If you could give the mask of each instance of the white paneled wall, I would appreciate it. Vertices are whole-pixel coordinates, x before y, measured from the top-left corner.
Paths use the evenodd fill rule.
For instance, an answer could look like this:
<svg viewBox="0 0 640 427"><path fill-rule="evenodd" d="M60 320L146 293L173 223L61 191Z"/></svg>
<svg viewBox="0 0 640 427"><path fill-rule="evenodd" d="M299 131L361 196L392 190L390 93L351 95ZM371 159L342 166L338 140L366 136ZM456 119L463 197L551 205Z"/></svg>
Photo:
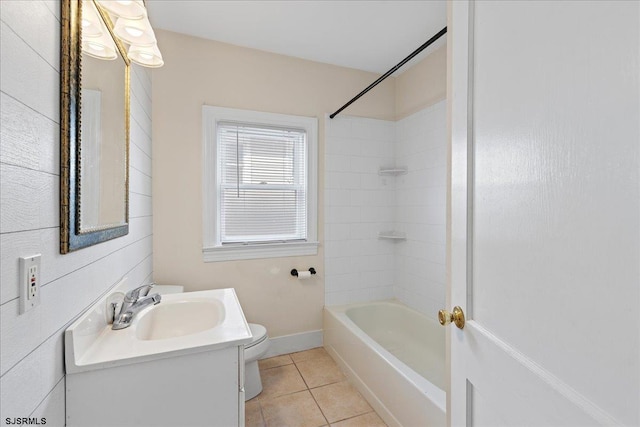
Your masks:
<svg viewBox="0 0 640 427"><path fill-rule="evenodd" d="M397 122L351 117L338 117L327 121L325 147L325 304L330 305L395 298L432 318L444 304L445 284L446 176L446 102L442 101ZM407 240L396 242L377 239L378 232L390 230L406 232ZM406 167L408 174L399 176L378 176L378 169L389 166Z"/></svg>
<svg viewBox="0 0 640 427"><path fill-rule="evenodd" d="M394 185L393 178L378 176L380 167L393 165L393 143L395 135L395 122L349 117L326 119L325 155L325 304L331 305L391 298L393 294L394 243L377 239L378 232L392 228L394 216Z"/></svg>
<svg viewBox="0 0 640 427"><path fill-rule="evenodd" d="M63 332L72 321L124 277L131 288L151 280L152 264L151 171L151 78L149 70L133 66L131 78L130 232L127 236L64 255L59 255L59 105L60 1L20 1L0 1L1 49L0 100L1 125L0 130L0 353L0 419L19 417L46 417L47 425L60 426L65 424L65 397ZM18 315L18 257L42 253L41 305L22 315Z"/></svg>
<svg viewBox="0 0 640 427"><path fill-rule="evenodd" d="M396 164L407 167L408 174L396 177L395 210L395 229L406 233L407 240L396 245L395 258L394 290L395 297L411 307L432 318L437 318L437 312L445 305L446 209L447 143L446 138L446 101L443 101L396 122L396 137L395 154Z"/></svg>

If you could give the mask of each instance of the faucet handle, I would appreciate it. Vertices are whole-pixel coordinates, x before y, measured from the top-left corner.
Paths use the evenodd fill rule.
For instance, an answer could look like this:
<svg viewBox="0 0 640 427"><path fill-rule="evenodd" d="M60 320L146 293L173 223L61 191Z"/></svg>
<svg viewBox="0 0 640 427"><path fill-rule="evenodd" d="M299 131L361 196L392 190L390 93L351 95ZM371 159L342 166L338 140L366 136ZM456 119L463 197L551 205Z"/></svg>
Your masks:
<svg viewBox="0 0 640 427"><path fill-rule="evenodd" d="M135 302L141 297L148 295L154 284L146 284L148 285L143 285L132 290L126 293L125 297L125 301L130 302Z"/></svg>

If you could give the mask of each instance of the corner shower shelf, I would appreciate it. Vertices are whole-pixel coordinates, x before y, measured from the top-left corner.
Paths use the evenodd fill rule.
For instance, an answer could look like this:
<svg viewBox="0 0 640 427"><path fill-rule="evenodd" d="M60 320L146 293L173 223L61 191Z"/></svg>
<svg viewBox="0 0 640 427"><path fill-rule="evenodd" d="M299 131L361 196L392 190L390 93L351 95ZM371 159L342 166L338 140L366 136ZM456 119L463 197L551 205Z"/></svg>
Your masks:
<svg viewBox="0 0 640 427"><path fill-rule="evenodd" d="M397 231L382 231L378 233L378 238L381 239L396 241L402 241L406 240L406 233Z"/></svg>
<svg viewBox="0 0 640 427"><path fill-rule="evenodd" d="M392 168L380 168L378 173L379 175L390 176L395 176L404 175L408 173L407 168L405 167L396 167Z"/></svg>

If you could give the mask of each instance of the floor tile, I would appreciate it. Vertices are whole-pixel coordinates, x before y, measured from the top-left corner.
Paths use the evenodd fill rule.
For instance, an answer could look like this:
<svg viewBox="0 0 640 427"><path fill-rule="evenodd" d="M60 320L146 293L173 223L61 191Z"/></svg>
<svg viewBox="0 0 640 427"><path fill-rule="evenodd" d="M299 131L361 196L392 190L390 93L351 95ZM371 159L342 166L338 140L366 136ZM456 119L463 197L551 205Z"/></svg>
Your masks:
<svg viewBox="0 0 640 427"><path fill-rule="evenodd" d="M318 427L328 424L312 396L308 390L274 398L265 402L261 402L264 417L267 427Z"/></svg>
<svg viewBox="0 0 640 427"><path fill-rule="evenodd" d="M331 427L388 427L379 416L375 412L371 412L366 414L331 424Z"/></svg>
<svg viewBox="0 0 640 427"><path fill-rule="evenodd" d="M322 412L329 422L334 422L350 418L373 411L373 410L366 401L354 387L346 381L336 383L317 388L312 389L311 392L316 400Z"/></svg>
<svg viewBox="0 0 640 427"><path fill-rule="evenodd" d="M268 399L286 394L297 392L307 388L295 365L291 364L260 371L263 389L262 393L258 395L258 400L263 400Z"/></svg>
<svg viewBox="0 0 640 427"><path fill-rule="evenodd" d="M260 370L267 369L286 365L294 363L290 356L287 354L285 355L277 356L265 359L259 360L258 362Z"/></svg>
<svg viewBox="0 0 640 427"><path fill-rule="evenodd" d="M313 388L345 380L345 377L331 357L327 355L321 357L305 360L301 362L296 362L296 365L308 387Z"/></svg>
<svg viewBox="0 0 640 427"><path fill-rule="evenodd" d="M245 403L245 427L265 427L266 425L262 413L261 407L259 402L255 398Z"/></svg>
<svg viewBox="0 0 640 427"><path fill-rule="evenodd" d="M316 348L304 351L289 354L295 363L317 358L326 357L330 357L329 355L323 347Z"/></svg>

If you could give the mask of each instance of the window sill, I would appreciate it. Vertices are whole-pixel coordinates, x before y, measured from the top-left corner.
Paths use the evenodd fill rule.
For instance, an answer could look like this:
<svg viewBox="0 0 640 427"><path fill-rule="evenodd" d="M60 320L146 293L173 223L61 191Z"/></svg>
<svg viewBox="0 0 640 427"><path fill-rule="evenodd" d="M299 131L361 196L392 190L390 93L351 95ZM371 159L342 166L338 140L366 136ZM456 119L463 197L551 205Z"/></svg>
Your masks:
<svg viewBox="0 0 640 427"><path fill-rule="evenodd" d="M220 246L208 247L203 248L203 256L204 262L226 261L269 258L298 256L317 255L317 249L320 242L294 242L290 243L277 243L249 245Z"/></svg>

